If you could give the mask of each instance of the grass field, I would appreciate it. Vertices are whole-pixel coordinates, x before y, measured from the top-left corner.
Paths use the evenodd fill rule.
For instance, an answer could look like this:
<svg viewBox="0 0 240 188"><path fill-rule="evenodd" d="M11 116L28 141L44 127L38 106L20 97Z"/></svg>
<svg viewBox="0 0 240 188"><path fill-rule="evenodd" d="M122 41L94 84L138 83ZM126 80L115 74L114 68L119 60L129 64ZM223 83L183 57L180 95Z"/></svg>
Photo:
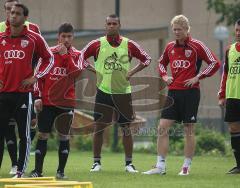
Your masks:
<svg viewBox="0 0 240 188"><path fill-rule="evenodd" d="M224 173L233 166L234 162L232 157L215 157L211 156L199 157L195 157L192 165L191 174L185 177L179 176L177 174L181 168L183 157L169 156L167 160L167 175L165 176L154 175L150 176L139 174L127 174L124 170L123 162L124 158L123 154L118 153L116 154L107 152L103 153L103 157L102 161L103 169L101 173L90 173L89 170L92 164L92 156L90 152L77 152L75 151L70 154L69 160L65 172L70 180L87 181L92 181L95 188L145 188L160 187L165 188L169 187L173 188L178 187L190 188L197 187L221 187L236 188L240 187L240 175L227 175ZM134 155L134 163L140 172L150 169L157 159L153 154L140 154L138 153ZM44 171L44 176L51 176L55 175L57 164L57 152L48 152L45 160ZM9 177L8 173L10 165L7 154L6 153L2 167L0 171L0 177ZM34 156L31 156L28 171L29 173L33 168L34 160Z"/></svg>

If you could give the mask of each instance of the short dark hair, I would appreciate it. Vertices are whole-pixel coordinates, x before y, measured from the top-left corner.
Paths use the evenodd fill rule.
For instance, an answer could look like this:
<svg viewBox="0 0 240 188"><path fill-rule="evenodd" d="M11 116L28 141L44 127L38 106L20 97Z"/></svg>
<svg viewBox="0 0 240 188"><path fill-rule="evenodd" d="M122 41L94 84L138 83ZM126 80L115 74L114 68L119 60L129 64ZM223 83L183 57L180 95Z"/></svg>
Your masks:
<svg viewBox="0 0 240 188"><path fill-rule="evenodd" d="M109 17L110 18L118 19L120 25L120 20L119 16L118 16L115 14L111 14L107 16L106 19Z"/></svg>
<svg viewBox="0 0 240 188"><path fill-rule="evenodd" d="M58 30L58 34L65 33L69 33L69 32L73 33L74 29L71 23L64 23L60 25Z"/></svg>
<svg viewBox="0 0 240 188"><path fill-rule="evenodd" d="M9 3L14 2L19 3L19 0L5 0L4 7L6 10L6 3Z"/></svg>
<svg viewBox="0 0 240 188"><path fill-rule="evenodd" d="M25 5L21 3L18 3L13 6L18 7L19 7L23 9L23 14L24 16L28 16L29 14L29 10Z"/></svg>
<svg viewBox="0 0 240 188"><path fill-rule="evenodd" d="M236 22L235 24L240 25L240 17Z"/></svg>

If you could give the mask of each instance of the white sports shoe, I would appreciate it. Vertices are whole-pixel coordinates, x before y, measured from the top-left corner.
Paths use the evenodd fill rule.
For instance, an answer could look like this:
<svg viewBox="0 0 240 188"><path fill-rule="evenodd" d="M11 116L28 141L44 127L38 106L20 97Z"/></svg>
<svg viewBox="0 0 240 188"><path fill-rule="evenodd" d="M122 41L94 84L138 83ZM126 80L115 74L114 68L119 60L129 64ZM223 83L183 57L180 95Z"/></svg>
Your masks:
<svg viewBox="0 0 240 188"><path fill-rule="evenodd" d="M158 168L156 167L148 171L144 172L141 173L143 174L149 175L156 174L165 175L166 173L166 168Z"/></svg>
<svg viewBox="0 0 240 188"><path fill-rule="evenodd" d="M190 167L182 167L182 168L178 175L183 176L189 175L190 169Z"/></svg>
<svg viewBox="0 0 240 188"><path fill-rule="evenodd" d="M19 172L18 171L15 175L15 176L12 177L12 179L23 178L24 174L25 173Z"/></svg>
<svg viewBox="0 0 240 188"><path fill-rule="evenodd" d="M130 164L125 166L125 171L131 173L138 173L138 170L135 169L134 165L130 163Z"/></svg>
<svg viewBox="0 0 240 188"><path fill-rule="evenodd" d="M15 165L16 166L12 166L12 168L10 170L9 174L11 175L15 175L17 172L17 166Z"/></svg>
<svg viewBox="0 0 240 188"><path fill-rule="evenodd" d="M99 172L101 169L101 165L100 164L96 162L96 164L95 162L90 170L90 172Z"/></svg>

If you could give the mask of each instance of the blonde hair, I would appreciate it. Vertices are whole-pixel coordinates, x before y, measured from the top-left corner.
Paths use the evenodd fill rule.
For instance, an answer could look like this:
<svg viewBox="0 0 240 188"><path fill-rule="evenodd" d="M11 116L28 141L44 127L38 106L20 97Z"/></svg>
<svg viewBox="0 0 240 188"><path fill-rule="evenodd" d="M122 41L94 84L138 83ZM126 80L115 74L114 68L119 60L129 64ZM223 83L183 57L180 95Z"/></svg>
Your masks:
<svg viewBox="0 0 240 188"><path fill-rule="evenodd" d="M187 17L183 15L178 15L174 17L171 21L171 26L173 26L173 24L177 24L181 26L187 30L189 33L190 31L190 25L189 21Z"/></svg>

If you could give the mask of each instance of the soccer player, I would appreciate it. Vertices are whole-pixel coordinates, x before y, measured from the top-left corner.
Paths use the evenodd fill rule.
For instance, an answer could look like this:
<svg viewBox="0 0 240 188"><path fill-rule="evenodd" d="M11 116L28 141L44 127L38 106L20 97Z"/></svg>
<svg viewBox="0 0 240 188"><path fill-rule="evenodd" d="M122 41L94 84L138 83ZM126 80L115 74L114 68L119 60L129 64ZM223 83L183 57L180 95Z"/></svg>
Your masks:
<svg viewBox="0 0 240 188"><path fill-rule="evenodd" d="M183 15L177 15L172 19L171 24L172 30L175 37L174 41L168 43L162 55L159 60L159 73L163 80L168 86L168 97L172 98L174 102L172 106L167 106L163 109L158 129L157 151L158 153L156 167L146 172L142 172L145 174L159 174L163 175L166 174L166 160L169 144L169 137L168 133L171 126L176 122L182 123L184 124L185 142L184 152L185 158L179 175L188 175L189 173L190 167L194 153L195 146L194 125L197 120L197 115L200 97L200 93L199 82L200 80L211 76L219 69L220 63L214 54L200 41L190 37L190 26L188 18ZM207 68L200 72L200 70L202 59L208 64ZM168 76L167 69L169 63L172 76Z"/></svg>
<svg viewBox="0 0 240 188"><path fill-rule="evenodd" d="M17 142L15 128L16 123L14 119L12 118L11 117L8 128L6 130L5 138L9 155L12 163L12 166L10 171L9 174L14 175L16 174L17 170ZM6 0L4 4L4 8L6 17L6 21L1 22L0 25L0 32L4 32L9 25L10 23L9 22L11 7L15 4L20 2L17 0ZM32 111L32 118L31 129L30 136L31 134L31 139L32 141L36 133L36 119L34 111ZM29 29L35 32L40 34L40 31L38 26L37 25L27 21L24 23L28 28ZM33 61L35 65L37 61L35 58ZM2 150L5 148L1 148ZM3 152L1 152L3 156Z"/></svg>
<svg viewBox="0 0 240 188"><path fill-rule="evenodd" d="M47 149L47 140L54 124L59 134L59 149L58 151L59 163L56 175L57 179L65 179L64 169L66 165L70 149L69 142L69 132L73 116L75 103L75 92L74 83L79 74L83 69L82 64L79 64L80 51L76 50L72 45L73 41L73 26L69 23L63 23L58 30L58 45L51 47L51 50L54 55L54 65L48 75L42 79L39 79L35 88L36 89L36 93L35 108L38 113L38 124L39 132L35 154L35 169L30 173L30 177L43 177L43 164Z"/></svg>
<svg viewBox="0 0 240 188"><path fill-rule="evenodd" d="M30 138L31 109L32 101L31 93L33 90L33 84L40 78L46 75L49 71L53 64L53 56L45 40L38 34L27 29L27 28L24 24L28 15L28 9L24 4L17 3L12 6L9 22L10 24L4 32L0 34L0 119L1 123L0 142L0 148L4 147L4 139L10 118L14 117L17 123L20 141L19 146L18 171L15 177L18 178L22 177L27 166L29 155L31 139ZM34 76L34 74L32 62L33 54L35 54L43 59L42 64L39 66L40 72Z"/></svg>
<svg viewBox="0 0 240 188"><path fill-rule="evenodd" d="M119 35L120 25L120 19L115 15L110 15L106 17L105 29L106 27L106 35L90 42L82 51L82 59L85 60L90 57L94 57L97 80L97 91L94 112L94 119L95 123L93 139L93 154L94 160L93 165L90 171L93 172L101 171L101 151L103 140L104 129L109 125L115 122L119 124L122 129L123 135L123 142L125 153L125 171L133 173L138 172L132 163L132 158L133 142L129 124L133 121L135 115L132 106L130 78L136 73L147 67L150 64L151 60L150 56L135 42L129 39ZM130 66L132 58L136 58L140 61L137 66L130 70ZM113 122L113 114L115 114L116 119Z"/></svg>
<svg viewBox="0 0 240 188"><path fill-rule="evenodd" d="M239 87L240 81L240 19L238 19L235 24L235 36L236 42L230 45L228 49L226 50L224 67L223 68L222 78L220 86L220 90L218 94L219 96L219 105L223 107L224 106L226 107L225 120L228 124L229 129L231 136L231 145L236 162L236 166L227 172L229 174L240 174L240 91Z"/></svg>

